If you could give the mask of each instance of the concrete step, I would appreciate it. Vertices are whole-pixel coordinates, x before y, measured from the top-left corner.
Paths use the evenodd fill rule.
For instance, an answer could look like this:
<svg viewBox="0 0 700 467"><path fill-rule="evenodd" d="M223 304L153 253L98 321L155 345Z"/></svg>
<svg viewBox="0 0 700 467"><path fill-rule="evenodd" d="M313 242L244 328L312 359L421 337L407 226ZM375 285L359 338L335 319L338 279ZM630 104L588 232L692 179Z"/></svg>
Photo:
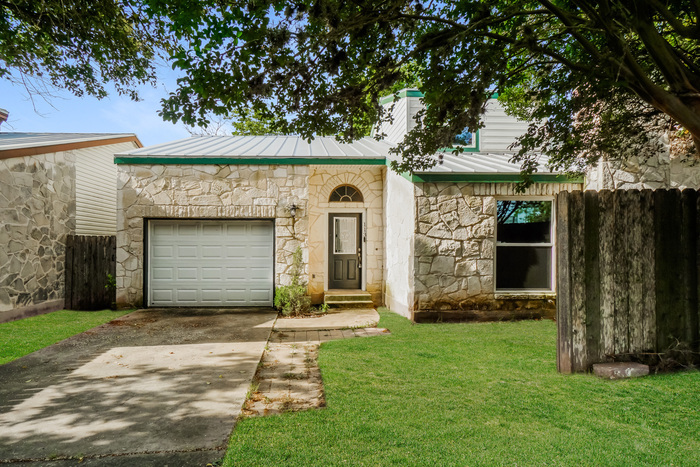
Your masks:
<svg viewBox="0 0 700 467"><path fill-rule="evenodd" d="M333 301L326 300L325 302L329 307L334 308L373 308L374 306L372 300L365 300L361 301L355 300L331 300Z"/></svg>
<svg viewBox="0 0 700 467"><path fill-rule="evenodd" d="M327 291L324 295L324 303L332 307L343 307L362 308L373 307L373 303L370 294L364 291L347 291L342 290L338 291Z"/></svg>

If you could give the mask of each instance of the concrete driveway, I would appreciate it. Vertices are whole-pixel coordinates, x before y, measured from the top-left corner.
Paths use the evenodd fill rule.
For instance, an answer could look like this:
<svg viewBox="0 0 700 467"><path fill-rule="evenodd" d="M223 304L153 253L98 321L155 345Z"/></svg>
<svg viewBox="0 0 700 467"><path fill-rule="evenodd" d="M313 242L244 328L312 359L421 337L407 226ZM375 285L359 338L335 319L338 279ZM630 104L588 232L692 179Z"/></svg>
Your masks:
<svg viewBox="0 0 700 467"><path fill-rule="evenodd" d="M82 457L82 465L153 465L163 466L204 465L222 456L274 323L276 314L272 309L150 309L138 311L0 367L0 464L18 462L24 465L74 466Z"/></svg>

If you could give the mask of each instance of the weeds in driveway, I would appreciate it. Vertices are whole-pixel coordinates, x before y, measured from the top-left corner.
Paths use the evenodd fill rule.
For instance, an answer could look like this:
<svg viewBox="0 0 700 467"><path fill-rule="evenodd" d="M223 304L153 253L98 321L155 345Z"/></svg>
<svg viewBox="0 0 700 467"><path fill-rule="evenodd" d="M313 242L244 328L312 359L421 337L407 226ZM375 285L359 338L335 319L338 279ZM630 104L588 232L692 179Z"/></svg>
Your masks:
<svg viewBox="0 0 700 467"><path fill-rule="evenodd" d="M0 364L4 364L40 349L129 313L134 310L118 311L109 310L85 312L62 310L46 314L6 323L0 323Z"/></svg>
<svg viewBox="0 0 700 467"><path fill-rule="evenodd" d="M590 375L561 375L555 371L556 324L550 321L527 321L502 323L414 325L395 314L383 312L380 326L390 328L392 336L331 341L321 346L319 361L326 392L326 409L242 420L235 429L223 465L651 465L700 465L700 372L692 371L610 382Z"/></svg>

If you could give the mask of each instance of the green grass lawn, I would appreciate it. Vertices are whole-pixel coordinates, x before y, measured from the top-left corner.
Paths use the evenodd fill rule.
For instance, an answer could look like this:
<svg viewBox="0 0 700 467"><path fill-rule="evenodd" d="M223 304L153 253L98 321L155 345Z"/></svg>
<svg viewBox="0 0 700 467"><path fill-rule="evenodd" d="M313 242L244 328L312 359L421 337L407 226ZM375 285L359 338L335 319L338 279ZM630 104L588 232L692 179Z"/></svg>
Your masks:
<svg viewBox="0 0 700 467"><path fill-rule="evenodd" d="M0 364L6 363L94 327L105 323L130 312L134 310L118 311L107 310L92 312L85 312L62 310L46 314L7 323L0 323Z"/></svg>
<svg viewBox="0 0 700 467"><path fill-rule="evenodd" d="M579 466L612 465L700 465L700 372L695 371L620 381L603 381L591 375L559 375L555 369L556 323L549 321L528 321L501 323L414 325L393 313L382 313L380 327L389 327L393 335L328 342L321 347L320 362L327 398L327 409L240 420L234 431L223 465L466 465L570 465Z"/></svg>

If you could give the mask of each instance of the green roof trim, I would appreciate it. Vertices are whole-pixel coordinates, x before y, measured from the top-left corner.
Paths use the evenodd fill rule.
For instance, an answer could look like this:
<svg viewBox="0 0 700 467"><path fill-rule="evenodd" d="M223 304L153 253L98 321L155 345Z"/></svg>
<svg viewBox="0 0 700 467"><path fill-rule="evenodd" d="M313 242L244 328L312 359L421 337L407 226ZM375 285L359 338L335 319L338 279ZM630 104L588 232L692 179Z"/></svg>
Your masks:
<svg viewBox="0 0 700 467"><path fill-rule="evenodd" d="M331 158L309 157L202 157L176 156L116 156L114 160L115 164L154 165L186 164L193 165L386 165L386 159L382 157L380 158Z"/></svg>
<svg viewBox="0 0 700 467"><path fill-rule="evenodd" d="M403 90L398 93L398 99L406 97L424 97L424 95L421 91L415 90ZM379 99L380 105L384 105L388 103L393 102L395 99L393 94L386 96ZM495 92L490 95L490 99L496 99L499 97L499 93Z"/></svg>
<svg viewBox="0 0 700 467"><path fill-rule="evenodd" d="M423 93L417 90L403 90L398 93L398 99L408 97L424 97ZM393 94L380 98L380 104L383 105L394 101L395 99Z"/></svg>
<svg viewBox="0 0 700 467"><path fill-rule="evenodd" d="M428 182L461 182L484 183L517 183L522 181L521 173L429 173L413 174L403 173L402 176L408 180L415 183ZM571 177L561 174L536 174L531 175L532 181L536 183L583 183L583 177Z"/></svg>

